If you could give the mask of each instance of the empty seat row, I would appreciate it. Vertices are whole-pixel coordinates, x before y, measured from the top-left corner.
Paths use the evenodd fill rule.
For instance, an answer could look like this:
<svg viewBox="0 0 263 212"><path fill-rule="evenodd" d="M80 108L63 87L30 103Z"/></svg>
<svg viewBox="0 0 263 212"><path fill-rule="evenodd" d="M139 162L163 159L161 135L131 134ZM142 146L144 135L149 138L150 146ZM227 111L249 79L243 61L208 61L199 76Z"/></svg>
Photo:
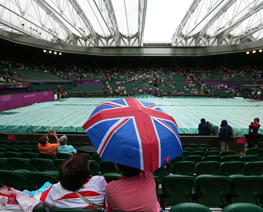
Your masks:
<svg viewBox="0 0 263 212"><path fill-rule="evenodd" d="M250 203L258 205L262 204L263 199L261 198L263 194L263 176L252 176L236 175L226 176L204 175L197 176L196 178L192 176L176 175L168 175L163 178L162 185L161 203L163 208L169 206L173 206L180 203L189 202L194 202L202 204L207 206L214 207L224 207L228 204L237 203Z"/></svg>
<svg viewBox="0 0 263 212"><path fill-rule="evenodd" d="M197 175L207 174L218 175L225 175L227 176L235 174L254 175L263 175L263 161L249 162L238 161L222 162L222 163L215 161L208 161L200 162L196 164L194 162L190 161L183 161L179 162L176 162L173 164L171 169L173 174L190 175L196 174Z"/></svg>
<svg viewBox="0 0 263 212"><path fill-rule="evenodd" d="M207 155L203 157L200 155L188 155L186 156L180 156L176 158L170 162L168 163L172 163L178 161L192 161L196 163L203 161L216 161L220 162L235 161L241 161L248 162L257 161L259 160L259 156L255 155L248 155L244 156L232 155L221 156L217 155Z"/></svg>
<svg viewBox="0 0 263 212"><path fill-rule="evenodd" d="M31 171L58 171L59 169L60 164L65 160L63 159L56 159L34 158L29 159L23 158L0 158L0 170L12 170L23 169ZM91 173L92 175L96 175L100 173L104 174L105 173L118 173L113 162L105 161L101 160L100 163L94 160L89 160L90 162L89 166L90 166Z"/></svg>

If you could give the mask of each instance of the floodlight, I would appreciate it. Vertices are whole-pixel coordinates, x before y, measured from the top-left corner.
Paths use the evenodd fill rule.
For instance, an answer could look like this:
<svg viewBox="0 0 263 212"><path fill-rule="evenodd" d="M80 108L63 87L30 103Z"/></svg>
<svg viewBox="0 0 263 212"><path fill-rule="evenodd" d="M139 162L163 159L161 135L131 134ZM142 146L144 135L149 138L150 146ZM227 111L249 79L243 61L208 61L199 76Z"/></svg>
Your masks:
<svg viewBox="0 0 263 212"><path fill-rule="evenodd" d="M49 54L53 53L51 52L53 51L49 50Z"/></svg>
<svg viewBox="0 0 263 212"><path fill-rule="evenodd" d="M262 52L262 49L260 49L259 52Z"/></svg>
<svg viewBox="0 0 263 212"><path fill-rule="evenodd" d="M48 51L44 49L43 52L46 53Z"/></svg>
<svg viewBox="0 0 263 212"><path fill-rule="evenodd" d="M59 51L59 55L62 55L61 51L60 53Z"/></svg>
<svg viewBox="0 0 263 212"><path fill-rule="evenodd" d="M58 52L54 52L55 56L57 53Z"/></svg>
<svg viewBox="0 0 263 212"><path fill-rule="evenodd" d="M247 51L246 54L249 54L251 52Z"/></svg>
<svg viewBox="0 0 263 212"><path fill-rule="evenodd" d="M256 53L256 50L253 50L252 53Z"/></svg>

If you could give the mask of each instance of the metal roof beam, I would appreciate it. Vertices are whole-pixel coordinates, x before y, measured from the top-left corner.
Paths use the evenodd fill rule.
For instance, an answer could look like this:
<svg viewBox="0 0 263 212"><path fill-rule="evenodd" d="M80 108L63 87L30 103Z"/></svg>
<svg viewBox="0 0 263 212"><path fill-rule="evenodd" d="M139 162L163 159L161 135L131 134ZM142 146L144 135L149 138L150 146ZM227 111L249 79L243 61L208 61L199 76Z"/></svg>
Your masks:
<svg viewBox="0 0 263 212"><path fill-rule="evenodd" d="M111 25L109 27L109 24L107 22L95 0L93 0L93 1L97 8L103 20L115 42L117 46L120 46L120 35L118 26L117 21L114 10L111 0L102 0L107 10L107 13L108 17L107 17L110 21Z"/></svg>
<svg viewBox="0 0 263 212"><path fill-rule="evenodd" d="M39 26L33 22L24 17L12 10L1 4L0 5L0 6L12 13L16 15L22 19L26 21L40 29L41 29L54 37L61 41L65 42L66 43L70 43L67 41L63 40L60 38L54 33L53 33L46 29L41 26ZM19 29L18 25L16 28L17 28L16 30L20 31L17 29ZM21 27L20 29L22 30ZM10 25L11 27L11 24Z"/></svg>
<svg viewBox="0 0 263 212"><path fill-rule="evenodd" d="M68 36L74 40L75 40L73 33L68 29L68 28L53 11L49 5L44 1L46 0L32 0L37 4L48 14L63 28L68 35ZM59 16L61 16L60 14Z"/></svg>
<svg viewBox="0 0 263 212"><path fill-rule="evenodd" d="M205 26L201 29L196 38L196 46L198 46L200 42L201 39L207 31L212 24L213 26L213 24L222 14L228 10L228 8L229 8L238 0L228 0L216 14L209 20Z"/></svg>
<svg viewBox="0 0 263 212"><path fill-rule="evenodd" d="M147 0L139 0L139 4L138 17L138 46L142 46L143 44L143 37L145 24L146 16L147 4Z"/></svg>
<svg viewBox="0 0 263 212"><path fill-rule="evenodd" d="M69 0L69 1L78 14L81 18L89 30L96 47L98 46L98 38L96 34L96 32L93 27L86 15L82 8L81 7L76 0Z"/></svg>
<svg viewBox="0 0 263 212"><path fill-rule="evenodd" d="M201 1L202 0L194 0L191 5L187 12L186 13L184 17L179 25L179 26L176 30L172 38L172 45L177 45L175 44L179 41L178 40L182 35L182 30L189 19Z"/></svg>
<svg viewBox="0 0 263 212"><path fill-rule="evenodd" d="M222 31L216 35L215 35L211 37L206 41L203 43L210 42L208 41L214 38L217 38L218 40L218 45L222 44L222 42L230 33L233 30L237 27L245 20L262 9L263 9L263 2L261 2L261 3L250 9L249 11L230 26L226 28Z"/></svg>

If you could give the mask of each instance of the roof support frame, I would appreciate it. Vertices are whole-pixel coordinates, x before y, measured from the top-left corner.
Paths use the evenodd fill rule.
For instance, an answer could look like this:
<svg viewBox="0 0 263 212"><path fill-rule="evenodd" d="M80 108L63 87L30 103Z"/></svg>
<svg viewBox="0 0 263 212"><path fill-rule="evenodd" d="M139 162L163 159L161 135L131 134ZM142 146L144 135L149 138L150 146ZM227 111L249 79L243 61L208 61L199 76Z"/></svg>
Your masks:
<svg viewBox="0 0 263 212"><path fill-rule="evenodd" d="M182 34L182 30L185 25L191 16L191 15L195 10L201 1L202 0L194 0L191 5L189 9L184 17L181 22L179 26L176 30L176 31L173 36L172 39L172 45L179 42L180 43L179 41L178 41L180 37Z"/></svg>
<svg viewBox="0 0 263 212"><path fill-rule="evenodd" d="M109 26L109 25L105 19L105 18L102 13L98 5L95 0L93 0L94 4L95 4L97 9L100 14L112 37L116 44L116 46L120 46L120 37L119 30L113 6L111 0L102 0L107 10L107 13L108 17L107 17L110 21L111 22L111 26Z"/></svg>
<svg viewBox="0 0 263 212"><path fill-rule="evenodd" d="M222 31L218 34L210 37L206 42L208 42L213 38L217 38L218 40L218 45L222 45L222 42L230 33L232 31L237 27L245 20L249 17L256 13L262 9L263 9L263 2L261 2L261 3L255 6L244 15L241 17L235 22L231 24L232 25L228 27Z"/></svg>
<svg viewBox="0 0 263 212"><path fill-rule="evenodd" d="M48 14L63 28L70 38L72 38L72 40L75 40L74 37L73 33L67 28L57 15L53 12L55 10L47 4L45 0L32 0L37 4ZM61 17L61 16L59 13L58 15Z"/></svg>
<svg viewBox="0 0 263 212"><path fill-rule="evenodd" d="M204 35L207 31L210 26L214 24L213 23L217 20L218 20L218 18L232 6L237 0L228 0L216 14L209 20L205 26L201 29L196 38L196 46L199 46L201 37L205 36Z"/></svg>
<svg viewBox="0 0 263 212"><path fill-rule="evenodd" d="M139 4L138 17L138 42L139 46L143 46L143 39L145 24L146 16L147 4L147 0L139 0Z"/></svg>
<svg viewBox="0 0 263 212"><path fill-rule="evenodd" d="M84 12L76 0L69 0L69 1L75 10L81 18L85 24L88 29L89 29L92 40L93 40L96 47L98 46L98 38L94 29L92 25Z"/></svg>
<svg viewBox="0 0 263 212"><path fill-rule="evenodd" d="M1 4L0 5L0 6L12 13L23 19L33 25L40 29L41 29L54 37L58 39L56 40L64 41L62 42L69 43L68 41L64 40L63 40L60 38L54 33L53 33L46 29L40 26L39 26L33 22L29 20L26 18L25 18L19 14L12 10Z"/></svg>

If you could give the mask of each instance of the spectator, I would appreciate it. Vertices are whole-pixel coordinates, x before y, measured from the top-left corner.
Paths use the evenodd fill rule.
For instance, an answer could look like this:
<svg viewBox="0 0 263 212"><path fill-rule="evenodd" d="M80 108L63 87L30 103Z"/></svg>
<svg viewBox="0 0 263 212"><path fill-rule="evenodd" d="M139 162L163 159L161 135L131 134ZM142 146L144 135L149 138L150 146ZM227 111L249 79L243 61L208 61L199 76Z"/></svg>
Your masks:
<svg viewBox="0 0 263 212"><path fill-rule="evenodd" d="M248 143L247 149L248 148L255 147L256 144L257 146L258 131L259 127L260 129L259 118L255 118L253 123L252 121L251 124L249 126L249 134L247 139Z"/></svg>
<svg viewBox="0 0 263 212"><path fill-rule="evenodd" d="M115 181L111 181L106 187L106 191L107 201L109 205L112 210L129 211L138 211L157 212L161 211L160 205L157 200L155 186L155 181L152 173L131 167L118 164L115 164L116 168L122 175L119 180Z"/></svg>
<svg viewBox="0 0 263 212"><path fill-rule="evenodd" d="M222 120L221 125L220 131L219 134L219 139L221 150L221 152L228 150L229 150L229 141L232 131L232 130L231 126L228 125L226 120Z"/></svg>
<svg viewBox="0 0 263 212"><path fill-rule="evenodd" d="M39 150L40 153L53 154L56 156L57 151L56 150L59 144L59 140L56 134L56 132L51 129L50 129L48 133L46 135L42 136L39 138L39 142L38 146ZM57 143L53 144L48 143L49 139L49 137L48 137L51 133L55 138Z"/></svg>
<svg viewBox="0 0 263 212"><path fill-rule="evenodd" d="M199 135L208 135L208 134L210 131L211 126L209 125L211 125L209 121L208 124L206 122L204 118L203 119L202 117L201 122L198 127L199 133Z"/></svg>
<svg viewBox="0 0 263 212"><path fill-rule="evenodd" d="M70 154L74 154L76 153L76 149L71 145L67 145L67 137L68 136L64 135L60 137L59 140L60 145L57 148L58 153Z"/></svg>
<svg viewBox="0 0 263 212"><path fill-rule="evenodd" d="M59 182L55 184L48 190L44 191L40 199L44 203L45 207L49 208L53 207L64 208L94 209L98 208L105 211L108 211L105 203L105 197L106 193L105 190L106 182L104 176L96 176L90 177L90 173L89 162L85 156L80 154L74 154L62 163L59 170Z"/></svg>

